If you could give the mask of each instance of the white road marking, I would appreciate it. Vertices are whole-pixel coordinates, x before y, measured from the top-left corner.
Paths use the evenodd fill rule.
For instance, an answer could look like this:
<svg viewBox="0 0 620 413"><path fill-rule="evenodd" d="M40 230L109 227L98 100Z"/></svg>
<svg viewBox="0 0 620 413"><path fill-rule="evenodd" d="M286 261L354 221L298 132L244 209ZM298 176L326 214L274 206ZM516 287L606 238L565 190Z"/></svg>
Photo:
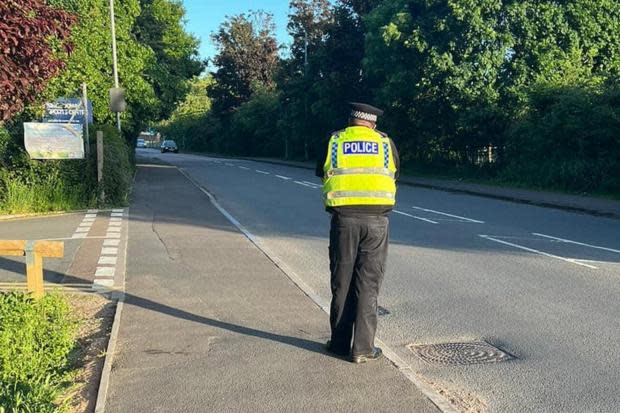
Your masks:
<svg viewBox="0 0 620 413"><path fill-rule="evenodd" d="M114 283L114 279L98 279L93 282L92 289L95 290L107 290L113 287Z"/></svg>
<svg viewBox="0 0 620 413"><path fill-rule="evenodd" d="M110 220L110 222L121 222L122 220L122 218L118 217L111 217Z"/></svg>
<svg viewBox="0 0 620 413"><path fill-rule="evenodd" d="M437 214L451 217L474 223L479 223L483 225L484 221L477 220L460 216L447 213L430 209L422 208L423 207L412 206L413 209L421 210L423 211Z"/></svg>
<svg viewBox="0 0 620 413"><path fill-rule="evenodd" d="M124 212L124 209L120 208L121 209L112 209L112 212Z"/></svg>
<svg viewBox="0 0 620 413"><path fill-rule="evenodd" d="M284 180L291 180L292 178L280 175L274 175L277 177Z"/></svg>
<svg viewBox="0 0 620 413"><path fill-rule="evenodd" d="M99 210L97 209L89 209L88 208L87 213L92 214L94 213L95 214L99 212Z"/></svg>
<svg viewBox="0 0 620 413"><path fill-rule="evenodd" d="M95 220L95 218L85 218L81 221L84 223L93 223Z"/></svg>
<svg viewBox="0 0 620 413"><path fill-rule="evenodd" d="M119 227L123 224L122 223L121 221L112 221L110 222L109 223L109 227Z"/></svg>
<svg viewBox="0 0 620 413"><path fill-rule="evenodd" d="M95 276L104 276L113 277L115 273L115 268L113 267L97 267L95 274Z"/></svg>
<svg viewBox="0 0 620 413"><path fill-rule="evenodd" d="M78 227L75 232L78 233L87 233L89 232L91 227L90 226L88 227Z"/></svg>
<svg viewBox="0 0 620 413"><path fill-rule="evenodd" d="M238 168L245 170L249 170L250 168L243 166L238 166Z"/></svg>
<svg viewBox="0 0 620 413"><path fill-rule="evenodd" d="M613 249L611 248L594 245L589 244L571 240L565 239L544 234L540 233L531 233L534 235L555 240L566 243L568 243L598 249L616 253L620 253L620 250Z"/></svg>
<svg viewBox="0 0 620 413"><path fill-rule="evenodd" d="M303 182L298 181L294 181L294 183L307 187L314 189L316 189L315 187L310 185Z"/></svg>
<svg viewBox="0 0 620 413"><path fill-rule="evenodd" d="M120 233L107 232L105 238L113 238L120 239Z"/></svg>
<svg viewBox="0 0 620 413"><path fill-rule="evenodd" d="M270 173L265 171L259 170L254 170L257 172L263 174L270 174Z"/></svg>
<svg viewBox="0 0 620 413"><path fill-rule="evenodd" d="M99 258L98 263L100 265L108 265L106 264L112 265L116 265L117 261L117 257L115 256L103 256Z"/></svg>
<svg viewBox="0 0 620 413"><path fill-rule="evenodd" d="M479 234L479 236L485 239L489 240L506 245L511 246L515 248L530 252L548 257L558 259L567 262L585 267L592 269L598 269L598 267L591 265L587 264L576 259L563 257L548 253L538 250L509 242L492 237L487 235Z"/></svg>
<svg viewBox="0 0 620 413"><path fill-rule="evenodd" d="M110 232L120 232L122 228L114 226L109 226L111 227L108 227L107 231Z"/></svg>
<svg viewBox="0 0 620 413"><path fill-rule="evenodd" d="M416 216L403 212L397 210L393 210L394 213L402 215L416 219L427 222L433 224L438 224L438 222L428 219Z"/></svg>
<svg viewBox="0 0 620 413"><path fill-rule="evenodd" d="M301 181L303 182L310 185L314 186L318 188L322 188L324 186L321 184L317 184L312 182L306 181Z"/></svg>
<svg viewBox="0 0 620 413"><path fill-rule="evenodd" d="M118 253L118 248L116 247L103 247L101 253L101 255L117 255Z"/></svg>
<svg viewBox="0 0 620 413"><path fill-rule="evenodd" d="M93 213L87 213L86 215L85 213L85 218L96 218L97 214Z"/></svg>
<svg viewBox="0 0 620 413"><path fill-rule="evenodd" d="M86 238L87 237L87 233L74 233L72 236L73 240L74 239Z"/></svg>
<svg viewBox="0 0 620 413"><path fill-rule="evenodd" d="M104 246L115 246L117 247L120 243L120 239L105 239L103 243Z"/></svg>
<svg viewBox="0 0 620 413"><path fill-rule="evenodd" d="M225 163L226 166L230 166L231 167L236 166L234 165L229 163Z"/></svg>
<svg viewBox="0 0 620 413"><path fill-rule="evenodd" d="M289 266L275 255L254 235L247 230L243 225L218 203L214 196L192 179L186 171L181 168L177 168L187 179L207 196L213 205L283 272L296 285L326 313L329 314L329 302L325 300L302 280ZM409 364L397 355L395 351L377 337L376 342L383 350L384 355L390 360L405 377L409 380L444 413L457 413L457 411L445 397L429 385L413 370Z"/></svg>
<svg viewBox="0 0 620 413"><path fill-rule="evenodd" d="M123 215L123 213L121 213L113 212L112 214L111 212L111 217L122 217Z"/></svg>
<svg viewBox="0 0 620 413"><path fill-rule="evenodd" d="M88 228L92 227L92 222L83 222L79 224L79 227L88 227Z"/></svg>

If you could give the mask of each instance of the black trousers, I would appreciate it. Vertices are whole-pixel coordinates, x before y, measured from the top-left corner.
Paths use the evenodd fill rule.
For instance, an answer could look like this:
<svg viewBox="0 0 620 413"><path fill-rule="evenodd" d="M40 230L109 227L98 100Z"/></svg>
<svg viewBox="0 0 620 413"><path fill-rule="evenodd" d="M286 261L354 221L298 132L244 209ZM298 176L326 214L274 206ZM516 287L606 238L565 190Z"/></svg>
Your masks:
<svg viewBox="0 0 620 413"><path fill-rule="evenodd" d="M330 263L332 299L330 312L331 338L333 348L346 351L351 350L353 355L369 354L373 349L377 323L377 297L384 275L388 246L388 229L389 221L387 216L360 215L352 216L333 213L331 221L329 254L330 252Z"/></svg>

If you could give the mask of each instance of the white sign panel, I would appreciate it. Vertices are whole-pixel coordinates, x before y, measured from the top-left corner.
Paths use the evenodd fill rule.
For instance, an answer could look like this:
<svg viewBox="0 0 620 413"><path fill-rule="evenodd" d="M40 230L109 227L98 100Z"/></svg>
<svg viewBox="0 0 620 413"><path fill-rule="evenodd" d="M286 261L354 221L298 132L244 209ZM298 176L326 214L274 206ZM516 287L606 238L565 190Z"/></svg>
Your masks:
<svg viewBox="0 0 620 413"><path fill-rule="evenodd" d="M25 147L32 159L84 159L84 143L82 137L82 124L42 123L28 122L24 124L24 135Z"/></svg>

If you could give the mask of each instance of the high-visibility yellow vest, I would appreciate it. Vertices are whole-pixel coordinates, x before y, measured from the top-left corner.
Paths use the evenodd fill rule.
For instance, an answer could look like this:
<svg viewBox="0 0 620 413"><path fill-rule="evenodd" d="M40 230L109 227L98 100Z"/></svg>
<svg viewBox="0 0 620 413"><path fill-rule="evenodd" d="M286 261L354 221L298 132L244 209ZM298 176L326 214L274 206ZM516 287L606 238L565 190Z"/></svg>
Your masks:
<svg viewBox="0 0 620 413"><path fill-rule="evenodd" d="M326 206L331 207L350 205L394 205L396 192L395 177L396 168L389 139L370 128L359 126L353 126L336 133L331 137L324 167L323 197Z"/></svg>

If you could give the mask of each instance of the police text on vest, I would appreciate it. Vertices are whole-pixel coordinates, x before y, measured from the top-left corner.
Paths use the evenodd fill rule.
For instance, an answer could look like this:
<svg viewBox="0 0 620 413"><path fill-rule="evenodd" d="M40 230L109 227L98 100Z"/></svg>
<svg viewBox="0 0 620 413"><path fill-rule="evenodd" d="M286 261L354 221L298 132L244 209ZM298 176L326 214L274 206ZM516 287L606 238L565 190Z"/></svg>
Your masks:
<svg viewBox="0 0 620 413"><path fill-rule="evenodd" d="M349 142L343 142L343 153L346 155L350 155L361 154L359 155L368 154L379 154L379 144L375 142L363 141L353 141Z"/></svg>

